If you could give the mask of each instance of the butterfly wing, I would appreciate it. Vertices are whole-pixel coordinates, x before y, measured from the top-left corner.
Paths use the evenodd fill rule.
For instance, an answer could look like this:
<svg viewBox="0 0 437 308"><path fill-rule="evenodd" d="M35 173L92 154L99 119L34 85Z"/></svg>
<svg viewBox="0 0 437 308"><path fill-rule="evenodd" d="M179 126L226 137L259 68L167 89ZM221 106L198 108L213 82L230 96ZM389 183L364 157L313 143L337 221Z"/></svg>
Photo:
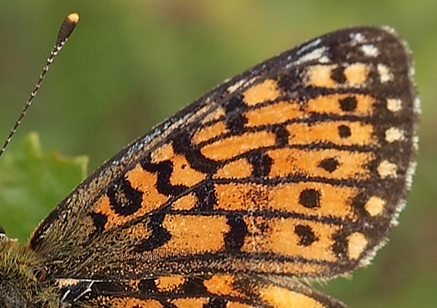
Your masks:
<svg viewBox="0 0 437 308"><path fill-rule="evenodd" d="M60 280L61 285L65 283L70 293L64 298L64 302L75 302L75 297L88 290L86 297L87 304L99 307L126 308L147 307L170 307L187 308L218 307L241 308L284 308L295 307L302 308L306 307L317 308L347 308L343 304L285 277L277 277L250 275L215 274L185 276L177 275L163 276L156 278L120 281Z"/></svg>
<svg viewBox="0 0 437 308"><path fill-rule="evenodd" d="M331 277L348 272L367 263L384 241L400 210L414 169L415 131L417 109L416 94L412 83L409 53L399 38L390 31L377 28L356 28L338 31L318 38L268 60L224 83L135 141L103 165L61 202L34 232L29 247L45 257L47 267L54 277L74 279L153 279L169 275L192 275L230 273L252 273L286 275L300 277Z"/></svg>

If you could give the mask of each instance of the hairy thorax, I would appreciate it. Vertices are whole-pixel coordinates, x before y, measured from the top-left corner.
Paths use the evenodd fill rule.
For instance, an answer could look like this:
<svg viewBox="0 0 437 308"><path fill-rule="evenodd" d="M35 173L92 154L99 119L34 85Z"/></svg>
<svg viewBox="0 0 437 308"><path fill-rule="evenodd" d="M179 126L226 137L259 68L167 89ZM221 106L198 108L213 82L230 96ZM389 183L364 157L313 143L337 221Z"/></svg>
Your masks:
<svg viewBox="0 0 437 308"><path fill-rule="evenodd" d="M19 245L16 240L7 238L3 233L0 236L0 307L29 308L40 308L38 307L57 308L59 305L59 300L52 282L48 280L44 272L45 270L41 262L35 253Z"/></svg>

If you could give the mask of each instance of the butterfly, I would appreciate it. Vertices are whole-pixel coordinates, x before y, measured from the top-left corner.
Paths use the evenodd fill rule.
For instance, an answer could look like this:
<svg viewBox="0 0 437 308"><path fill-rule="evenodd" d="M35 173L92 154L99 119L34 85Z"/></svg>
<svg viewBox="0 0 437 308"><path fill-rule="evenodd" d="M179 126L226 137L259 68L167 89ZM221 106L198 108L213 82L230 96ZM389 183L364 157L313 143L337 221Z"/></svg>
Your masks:
<svg viewBox="0 0 437 308"><path fill-rule="evenodd" d="M416 129L419 105L413 81L410 53L401 39L389 28L359 27L339 30L316 38L270 59L223 83L124 148L74 189L37 227L26 247L22 247L0 230L0 307L113 307L232 308L347 307L339 302L299 281L323 280L346 274L369 263L396 223L412 181L417 145Z"/></svg>

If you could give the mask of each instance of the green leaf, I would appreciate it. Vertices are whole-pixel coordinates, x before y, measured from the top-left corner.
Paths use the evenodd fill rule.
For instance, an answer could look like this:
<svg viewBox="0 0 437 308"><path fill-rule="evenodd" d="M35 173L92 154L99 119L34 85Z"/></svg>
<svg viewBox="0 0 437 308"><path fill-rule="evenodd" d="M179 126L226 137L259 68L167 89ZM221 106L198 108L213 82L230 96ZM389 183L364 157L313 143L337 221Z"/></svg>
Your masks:
<svg viewBox="0 0 437 308"><path fill-rule="evenodd" d="M38 224L58 203L64 199L67 195L79 182L85 178L88 161L87 156L71 157L64 157L55 151L43 152L37 133L29 133L19 143L16 147L9 147L0 159L0 224L5 230L9 238L17 238L22 242L29 239L31 232Z"/></svg>

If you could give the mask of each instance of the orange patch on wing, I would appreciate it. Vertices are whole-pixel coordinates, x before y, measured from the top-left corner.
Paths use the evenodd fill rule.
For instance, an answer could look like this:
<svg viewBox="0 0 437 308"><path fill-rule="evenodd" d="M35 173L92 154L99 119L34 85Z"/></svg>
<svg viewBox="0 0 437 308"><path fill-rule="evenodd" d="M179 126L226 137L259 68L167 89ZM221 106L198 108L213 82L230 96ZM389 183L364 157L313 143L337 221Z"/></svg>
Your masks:
<svg viewBox="0 0 437 308"><path fill-rule="evenodd" d="M170 176L170 183L173 185L184 185L190 187L195 185L206 178L207 175L192 168L184 155L179 154L175 154L172 144L166 144L153 151L151 157L152 163L159 163L165 161L170 161L172 164L172 172Z"/></svg>
<svg viewBox="0 0 437 308"><path fill-rule="evenodd" d="M251 164L244 158L242 158L235 161L230 162L224 165L224 166L217 170L213 177L215 179L237 179L246 178L250 176L252 174L253 168L252 164Z"/></svg>
<svg viewBox="0 0 437 308"><path fill-rule="evenodd" d="M251 87L244 91L243 95L246 105L250 106L262 103L268 101L277 99L281 95L281 91L278 88L277 82L271 79L267 79L260 83L256 84L251 86Z"/></svg>
<svg viewBox="0 0 437 308"><path fill-rule="evenodd" d="M207 174L203 173L192 168L184 155L179 154L170 159L173 164L173 169L170 178L170 183L173 185L183 185L189 187L195 186L200 182L206 178Z"/></svg>
<svg viewBox="0 0 437 308"><path fill-rule="evenodd" d="M222 107L218 107L218 108L206 114L204 119L200 122L203 124L206 124L212 121L218 120L219 119L224 116L225 116L226 113L224 108ZM214 102L210 102L210 104L217 104Z"/></svg>
<svg viewBox="0 0 437 308"><path fill-rule="evenodd" d="M344 219L356 219L354 210L351 204L351 200L360 192L357 188L342 186L335 186L327 183L307 182L298 182L296 183L284 183L273 186L258 184L233 183L227 184L215 184L215 190L218 201L213 210L236 211L275 211L321 217L336 217ZM300 204L300 196L302 192L308 190L315 190L320 192L319 206L311 209Z"/></svg>
<svg viewBox="0 0 437 308"><path fill-rule="evenodd" d="M371 175L367 165L375 158L373 153L365 152L354 152L342 150L327 149L313 150L306 150L291 148L282 148L267 151L267 155L273 160L270 170L270 178L281 177L290 177L296 175L312 177L320 177L341 180L347 179L364 180L369 179ZM334 169L327 169L323 168L323 162L332 162L331 164Z"/></svg>
<svg viewBox="0 0 437 308"><path fill-rule="evenodd" d="M337 261L337 256L332 250L332 245L334 244L333 235L340 230L339 226L310 221L294 218L269 218L250 216L243 217L248 230L248 235L244 238L244 243L241 249L242 252L257 254L267 254L272 253L292 258L297 257L325 262L333 262ZM309 245L300 244L302 238L297 235L295 229L300 226L311 229L315 237L314 241Z"/></svg>
<svg viewBox="0 0 437 308"><path fill-rule="evenodd" d="M245 117L247 120L246 127L253 127L263 125L269 125L273 124L282 123L288 120L296 118L301 118L305 115L304 111L299 109L299 105L295 102L289 101L281 101L276 103L265 106L245 112Z"/></svg>
<svg viewBox="0 0 437 308"><path fill-rule="evenodd" d="M344 71L344 75L347 79L347 83L351 86L357 86L361 85L365 83L368 77L369 70L368 65L367 65L363 63L354 63L345 67Z"/></svg>
<svg viewBox="0 0 437 308"><path fill-rule="evenodd" d="M235 277L231 275L217 274L206 280L203 283L207 291L212 294L242 298L244 298L244 294L237 290L233 285L235 281Z"/></svg>
<svg viewBox="0 0 437 308"><path fill-rule="evenodd" d="M229 301L226 306L226 308L255 308L255 306L242 303L233 301Z"/></svg>
<svg viewBox="0 0 437 308"><path fill-rule="evenodd" d="M322 114L329 113L327 114L349 115L351 114L361 116L367 116L372 114L375 101L373 97L369 95L359 94L331 94L329 95L322 95L315 98L309 99L306 105L305 111L308 112ZM356 106L353 111L342 111L340 101L346 98L354 98L356 101Z"/></svg>
<svg viewBox="0 0 437 308"><path fill-rule="evenodd" d="M138 210L128 216L120 215L114 210L110 203L109 197L106 195L102 196L97 202L94 212L103 214L108 218L104 228L107 230L133 220L146 214L158 208L168 201L169 197L159 193L156 188L157 174L149 172L143 169L139 163L134 168L128 171L125 175L131 186L142 193L141 204Z"/></svg>
<svg viewBox="0 0 437 308"><path fill-rule="evenodd" d="M151 162L156 164L164 161L169 160L175 155L174 150L172 144L167 143L162 145L154 150L151 154Z"/></svg>
<svg viewBox="0 0 437 308"><path fill-rule="evenodd" d="M201 154L205 156L208 159L217 160L215 161L225 160L255 149L272 146L276 143L276 135L273 133L265 131L259 131L257 132L247 132L240 135L236 135L221 139L216 141L201 148Z"/></svg>
<svg viewBox="0 0 437 308"><path fill-rule="evenodd" d="M156 279L156 285L158 289L159 292L171 292L177 289L184 284L186 280L183 276L177 275L173 275L169 276L163 276Z"/></svg>
<svg viewBox="0 0 437 308"><path fill-rule="evenodd" d="M334 88L338 86L337 82L333 80L331 76L332 70L338 67L338 65L313 65L308 68L306 74L306 81L307 85L315 87Z"/></svg>
<svg viewBox="0 0 437 308"><path fill-rule="evenodd" d="M179 298L171 300L172 304L179 308L203 308L205 304L209 303L208 302L208 298L198 297L190 297L188 298Z"/></svg>
<svg viewBox="0 0 437 308"><path fill-rule="evenodd" d="M132 280L127 280L126 283L131 289L135 291L139 291L139 288L138 288L141 281L140 279L130 279Z"/></svg>
<svg viewBox="0 0 437 308"><path fill-rule="evenodd" d="M224 247L224 236L230 229L225 216L178 215L166 215L161 225L171 234L171 239L162 246L153 251L154 257L163 256L176 255L181 256L189 254L197 254L217 252Z"/></svg>
<svg viewBox="0 0 437 308"><path fill-rule="evenodd" d="M271 284L260 290L260 299L268 305L272 307L279 308L326 308L326 306L313 298L312 298L307 295L290 290L289 289Z"/></svg>
<svg viewBox="0 0 437 308"><path fill-rule="evenodd" d="M374 130L372 125L356 121L352 122L346 121L329 121L331 122L307 123L293 123L286 126L286 129L289 133L288 143L292 145L295 144L313 144L327 142L331 142L337 145L376 145L378 141L376 137L373 134ZM341 136L341 131L346 131L347 135Z"/></svg>
<svg viewBox="0 0 437 308"><path fill-rule="evenodd" d="M198 201L198 200L197 196L193 193L191 193L178 198L172 203L172 209L178 211L176 210L186 211L194 209L195 206Z"/></svg>
<svg viewBox="0 0 437 308"><path fill-rule="evenodd" d="M221 121L215 123L208 126L202 127L194 134L191 140L193 144L197 145L198 144L209 140L219 136L227 133L228 131L225 122Z"/></svg>
<svg viewBox="0 0 437 308"><path fill-rule="evenodd" d="M261 209L268 209L271 205L270 194L273 188L269 186L258 184L244 184L231 183L227 184L215 184L214 188L218 204L214 205L214 210L235 211L251 211Z"/></svg>

